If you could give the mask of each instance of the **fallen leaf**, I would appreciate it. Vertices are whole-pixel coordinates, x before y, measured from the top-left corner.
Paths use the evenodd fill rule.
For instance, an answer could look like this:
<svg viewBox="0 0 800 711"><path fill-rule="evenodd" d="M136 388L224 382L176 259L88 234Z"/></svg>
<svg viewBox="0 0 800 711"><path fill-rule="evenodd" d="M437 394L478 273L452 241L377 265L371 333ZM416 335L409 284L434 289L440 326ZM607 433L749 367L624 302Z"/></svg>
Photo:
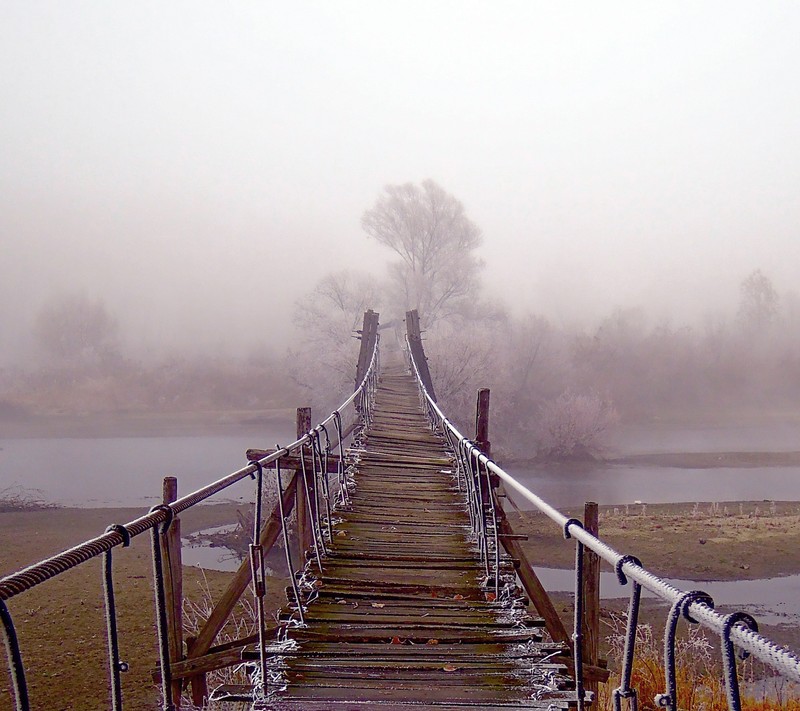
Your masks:
<svg viewBox="0 0 800 711"><path fill-rule="evenodd" d="M374 608L384 608L386 604L382 603L373 603L370 605Z"/></svg>
<svg viewBox="0 0 800 711"><path fill-rule="evenodd" d="M453 599L458 600L463 600L465 599L463 595L459 594L456 594Z"/></svg>
<svg viewBox="0 0 800 711"><path fill-rule="evenodd" d="M426 644L429 645L437 645L439 644L439 640L437 639L429 639Z"/></svg>
<svg viewBox="0 0 800 711"><path fill-rule="evenodd" d="M347 601L344 599L339 599L335 602L337 602L337 604L347 604Z"/></svg>
<svg viewBox="0 0 800 711"><path fill-rule="evenodd" d="M442 669L446 672L453 672L455 671L459 668L453 665L445 665Z"/></svg>
<svg viewBox="0 0 800 711"><path fill-rule="evenodd" d="M402 644L402 640L398 637L396 636L392 638L391 643L392 644Z"/></svg>
<svg viewBox="0 0 800 711"><path fill-rule="evenodd" d="M491 592L488 592L484 594L487 601L491 602L495 601L497 597L495 593Z"/></svg>
<svg viewBox="0 0 800 711"><path fill-rule="evenodd" d="M339 537L343 536L347 536L347 532L343 530L340 530L336 532L336 536L340 536Z"/></svg>

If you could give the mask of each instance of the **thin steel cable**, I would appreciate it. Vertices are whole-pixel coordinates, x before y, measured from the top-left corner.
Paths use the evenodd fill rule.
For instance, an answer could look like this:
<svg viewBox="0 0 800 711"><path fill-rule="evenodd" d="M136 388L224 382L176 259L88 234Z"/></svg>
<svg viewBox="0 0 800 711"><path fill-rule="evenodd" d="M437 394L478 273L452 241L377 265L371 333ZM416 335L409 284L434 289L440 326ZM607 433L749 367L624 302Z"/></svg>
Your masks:
<svg viewBox="0 0 800 711"><path fill-rule="evenodd" d="M0 599L0 619L3 629L3 637L7 653L12 680L12 688L16 711L30 711L30 705L24 666L13 620L4 600Z"/></svg>
<svg viewBox="0 0 800 711"><path fill-rule="evenodd" d="M281 478L281 473L280 458L275 463L276 479L278 494L278 500L279 512L281 520L281 527L288 570L301 624L305 625L302 603L292 560L287 526L286 515L283 504L283 488ZM280 447L276 445L276 448L280 449Z"/></svg>
<svg viewBox="0 0 800 711"><path fill-rule="evenodd" d="M121 673L128 670L128 665L120 661L118 629L115 598L114 594L112 548L103 554L103 585L104 593L109 665L113 711L121 711L123 707ZM122 546L127 548L130 544L130 537L124 527L118 524L112 524L107 530L119 532L126 540Z"/></svg>
<svg viewBox="0 0 800 711"><path fill-rule="evenodd" d="M302 447L300 452L301 462L301 473L304 483L304 490L307 509L311 518L311 525L314 542L314 552L320 574L322 571L322 565L320 553L320 548L324 549L324 542L321 535L319 523L314 506L312 504L311 489L309 486L309 482L304 450Z"/></svg>
<svg viewBox="0 0 800 711"><path fill-rule="evenodd" d="M727 615L721 637L721 647L723 666L723 673L729 709L733 711L741 711L741 702L735 652L730 636L731 630L735 624L744 624L754 632L758 632L758 624L752 616L743 612L735 612ZM746 653L742 658L746 658Z"/></svg>
<svg viewBox="0 0 800 711"><path fill-rule="evenodd" d="M622 669L619 687L613 690L612 696L614 711L621 711L623 698L628 699L631 711L638 711L638 700L637 691L631 687L636 640L642 587L638 582L632 580L632 585L628 608ZM624 560L616 565L616 573L620 585L626 585L628 580L621 568L625 562L631 562L641 566L639 559L632 556L626 556Z"/></svg>

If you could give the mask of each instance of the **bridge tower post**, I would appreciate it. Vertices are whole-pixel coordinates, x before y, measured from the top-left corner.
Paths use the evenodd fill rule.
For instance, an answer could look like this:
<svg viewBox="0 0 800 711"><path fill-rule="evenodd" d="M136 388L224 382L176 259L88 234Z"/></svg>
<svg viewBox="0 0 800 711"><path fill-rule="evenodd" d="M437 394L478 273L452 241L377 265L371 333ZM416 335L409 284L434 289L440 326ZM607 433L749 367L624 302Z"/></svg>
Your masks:
<svg viewBox="0 0 800 711"><path fill-rule="evenodd" d="M370 309L364 313L362 330L360 332L360 338L361 342L357 365L355 381L355 388L360 385L369 367L378 332L379 314Z"/></svg>
<svg viewBox="0 0 800 711"><path fill-rule="evenodd" d="M437 401L427 360L423 347L421 333L419 316L418 311L416 309L406 312L406 327L408 340L412 355L418 368L421 380L432 400Z"/></svg>
<svg viewBox="0 0 800 711"><path fill-rule="evenodd" d="M300 552L299 564L301 568L305 563L304 557L305 551L310 550L315 541L313 532L312 513L308 508L307 502L314 499L314 482L312 476L307 483L303 478L301 471L296 471L298 482L296 496L296 503L298 538L298 545ZM296 436L298 440L311 430L312 418L312 412L310 407L302 407L296 409ZM308 498L305 492L308 484Z"/></svg>

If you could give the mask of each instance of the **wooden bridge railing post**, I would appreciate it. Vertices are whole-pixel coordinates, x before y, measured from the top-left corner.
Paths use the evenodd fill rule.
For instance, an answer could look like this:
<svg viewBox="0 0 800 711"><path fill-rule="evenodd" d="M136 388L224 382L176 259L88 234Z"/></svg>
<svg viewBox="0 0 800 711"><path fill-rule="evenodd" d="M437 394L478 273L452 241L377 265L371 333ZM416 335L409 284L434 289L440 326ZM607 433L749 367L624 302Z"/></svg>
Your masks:
<svg viewBox="0 0 800 711"><path fill-rule="evenodd" d="M360 346L355 379L355 388L360 385L367 371L377 338L379 321L379 314L370 309L364 313L363 324L360 334Z"/></svg>
<svg viewBox="0 0 800 711"><path fill-rule="evenodd" d="M491 443L489 439L489 416L490 390L487 388L482 388L478 390L476 413L476 429L475 440L476 444L487 456L491 457Z"/></svg>
<svg viewBox="0 0 800 711"><path fill-rule="evenodd" d="M419 371L420 377L432 400L436 402L436 397L428 365L427 358L425 357L421 334L419 315L416 309L406 312L406 327L409 345L413 357Z"/></svg>
<svg viewBox="0 0 800 711"><path fill-rule="evenodd" d="M582 636L583 642L583 658L585 665L596 667L599 661L600 621L600 559L598 555L586 547L584 551L583 573L584 571L583 584L584 610ZM598 503L594 502L586 502L584 510L584 529L593 535L598 537L599 525ZM598 681L587 677L585 689L592 692L596 695L598 691Z"/></svg>
<svg viewBox="0 0 800 711"><path fill-rule="evenodd" d="M309 550L314 543L312 513L308 508L308 500L314 500L314 484L313 477L309 478L308 482L304 481L301 469L296 474L298 481L296 497L297 528L299 555L299 565L301 570L305 563L305 551ZM299 440L311 430L312 412L310 407L302 407L296 409L296 436ZM309 496L306 495L306 484L308 484Z"/></svg>
<svg viewBox="0 0 800 711"><path fill-rule="evenodd" d="M180 518L175 517L165 535L161 536L162 558L164 570L165 592L170 662L174 663L183 659L183 631L182 608L183 592ZM178 485L176 477L165 477L163 481L162 500L164 504L170 504L178 499ZM182 681L178 679L172 681L172 701L176 708L180 710Z"/></svg>

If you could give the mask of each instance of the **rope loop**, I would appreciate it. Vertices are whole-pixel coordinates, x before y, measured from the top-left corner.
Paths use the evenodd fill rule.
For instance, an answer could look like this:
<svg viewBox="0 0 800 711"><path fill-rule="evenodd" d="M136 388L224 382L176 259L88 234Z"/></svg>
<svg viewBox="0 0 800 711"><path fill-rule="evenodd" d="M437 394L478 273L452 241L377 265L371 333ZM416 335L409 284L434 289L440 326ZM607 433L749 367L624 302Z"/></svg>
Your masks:
<svg viewBox="0 0 800 711"><path fill-rule="evenodd" d="M574 518L570 518L564 523L563 532L564 539L568 539L572 538L571 534L569 531L570 526L575 525L582 529L585 528L580 520Z"/></svg>
<svg viewBox="0 0 800 711"><path fill-rule="evenodd" d="M753 632L758 633L759 627L757 622L753 616L741 611L737 611L726 616L723 625L722 636L723 642L729 642L732 629L735 624L740 623L746 626ZM742 661L746 659L751 655L747 650L741 649L739 653L739 657Z"/></svg>
<svg viewBox="0 0 800 711"><path fill-rule="evenodd" d="M255 466L259 477L263 476L263 467L260 461L255 461L251 464ZM256 472L251 472L250 474L251 480L256 480Z"/></svg>
<svg viewBox="0 0 800 711"><path fill-rule="evenodd" d="M691 617L689 613L689 609L692 603L697 602L705 604L712 609L716 606L713 599L707 592L700 590L693 590L683 594L676 603L679 607L682 616L688 621L693 624L698 624L698 621Z"/></svg>
<svg viewBox="0 0 800 711"><path fill-rule="evenodd" d="M161 525L160 532L162 535L166 534L174 519L175 513L171 506L167 504L160 504L153 506L148 513L155 513L159 511L163 511L167 517L166 521Z"/></svg>
<svg viewBox="0 0 800 711"><path fill-rule="evenodd" d="M642 568L641 560L635 556L631 555L623 555L617 562L615 565L615 572L620 585L625 586L628 581L627 576L624 574L623 567L625 563L632 563Z"/></svg>
<svg viewBox="0 0 800 711"><path fill-rule="evenodd" d="M124 525L114 523L108 526L105 531L107 533L113 532L119 534L123 540L122 544L123 548L130 546L131 540L131 534Z"/></svg>

